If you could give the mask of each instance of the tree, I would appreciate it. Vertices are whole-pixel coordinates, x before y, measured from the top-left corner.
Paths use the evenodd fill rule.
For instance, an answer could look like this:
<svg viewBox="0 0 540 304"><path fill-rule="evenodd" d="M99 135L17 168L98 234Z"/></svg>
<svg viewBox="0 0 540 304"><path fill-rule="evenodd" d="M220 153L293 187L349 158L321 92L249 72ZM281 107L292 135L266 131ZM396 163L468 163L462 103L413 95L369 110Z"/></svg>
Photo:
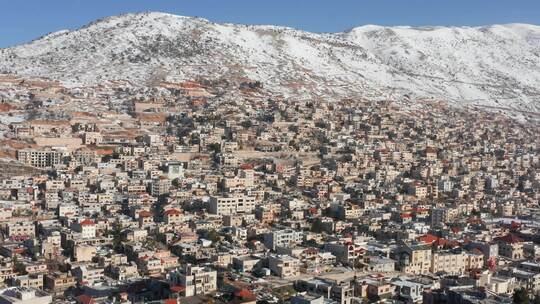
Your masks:
<svg viewBox="0 0 540 304"><path fill-rule="evenodd" d="M113 246L113 248L116 250L120 249L122 245L122 227L119 223L119 225L115 225L113 230L109 232L113 237L113 242L112 240Z"/></svg>
<svg viewBox="0 0 540 304"><path fill-rule="evenodd" d="M191 134L190 144L193 145L198 145L200 143L200 139L198 134L192 133L194 134Z"/></svg>
<svg viewBox="0 0 540 304"><path fill-rule="evenodd" d="M13 258L13 265L14 271L21 275L23 275L27 274L26 267L18 258L19 257L15 256Z"/></svg>
<svg viewBox="0 0 540 304"><path fill-rule="evenodd" d="M218 143L212 143L207 146L208 150L213 152L216 153L220 153L221 151L221 145Z"/></svg>
<svg viewBox="0 0 540 304"><path fill-rule="evenodd" d="M312 223L310 231L317 233L321 233L322 232L324 228L320 220L318 219L314 219L316 220Z"/></svg>
<svg viewBox="0 0 540 304"><path fill-rule="evenodd" d="M310 247L320 247L320 243L318 243L315 239L311 239L306 241L305 242L304 240L303 245Z"/></svg>
<svg viewBox="0 0 540 304"><path fill-rule="evenodd" d="M207 234L207 238L211 241L215 243L216 242L220 241L220 237L216 230L212 229Z"/></svg>
<svg viewBox="0 0 540 304"><path fill-rule="evenodd" d="M513 296L513 303L520 304L529 304L530 302L529 296L525 288L515 289Z"/></svg>
<svg viewBox="0 0 540 304"><path fill-rule="evenodd" d="M246 120L242 122L241 125L243 127L246 129L250 129L248 128L252 127L252 122L250 120Z"/></svg>

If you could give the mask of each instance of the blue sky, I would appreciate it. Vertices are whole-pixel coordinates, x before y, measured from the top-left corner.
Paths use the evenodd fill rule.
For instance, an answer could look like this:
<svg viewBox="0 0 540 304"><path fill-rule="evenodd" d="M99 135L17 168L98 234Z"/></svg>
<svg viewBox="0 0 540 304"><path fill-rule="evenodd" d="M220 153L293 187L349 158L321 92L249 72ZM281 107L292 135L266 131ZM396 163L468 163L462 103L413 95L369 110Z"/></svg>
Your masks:
<svg viewBox="0 0 540 304"><path fill-rule="evenodd" d="M98 18L127 12L160 11L182 15L203 17L218 22L227 22L251 24L269 24L282 25L317 32L333 32L346 30L352 27L367 24L390 25L468 25L473 26L500 23L523 23L540 24L540 0L371 0L203 0L39 0L0 0L0 47L5 47L25 42L51 32L63 29L75 29Z"/></svg>

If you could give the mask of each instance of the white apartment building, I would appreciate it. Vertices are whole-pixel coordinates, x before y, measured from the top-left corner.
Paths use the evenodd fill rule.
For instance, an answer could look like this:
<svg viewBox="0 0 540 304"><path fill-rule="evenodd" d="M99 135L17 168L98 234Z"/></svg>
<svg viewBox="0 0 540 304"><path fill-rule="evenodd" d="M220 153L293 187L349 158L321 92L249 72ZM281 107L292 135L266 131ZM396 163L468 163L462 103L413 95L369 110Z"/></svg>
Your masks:
<svg viewBox="0 0 540 304"><path fill-rule="evenodd" d="M256 200L255 197L245 196L221 197L215 196L211 196L209 203L209 211L211 214L222 215L232 215L240 213L251 213L255 208L255 204Z"/></svg>
<svg viewBox="0 0 540 304"><path fill-rule="evenodd" d="M267 248L274 250L278 247L288 247L299 244L303 241L303 237L304 235L302 231L296 231L292 229L286 229L282 230L277 230L269 232L264 235L264 243Z"/></svg>
<svg viewBox="0 0 540 304"><path fill-rule="evenodd" d="M468 267L468 255L464 253L459 253L455 254L450 252L437 252L433 253L431 257L432 259L430 272L435 274L440 273L445 273L449 275L463 275Z"/></svg>
<svg viewBox="0 0 540 304"><path fill-rule="evenodd" d="M217 272L209 268L194 266L190 264L186 264L184 268L178 268L173 270L168 273L167 278L172 284L184 286L185 290L183 296L189 297L190 296L206 294L215 291L217 288Z"/></svg>
<svg viewBox="0 0 540 304"><path fill-rule="evenodd" d="M93 285L94 282L102 280L104 276L104 269L100 267L95 267L91 265L81 265L71 270L72 274L76 278L78 282L84 285Z"/></svg>
<svg viewBox="0 0 540 304"><path fill-rule="evenodd" d="M96 227L95 223L91 220L90 219L86 219L79 222L76 222L72 224L71 228L75 231L81 233L81 237L84 239L91 238L95 238L96 236Z"/></svg>
<svg viewBox="0 0 540 304"><path fill-rule="evenodd" d="M24 164L40 168L52 167L60 163L62 159L62 153L54 150L48 149L41 150L35 149L25 149L17 151L17 159Z"/></svg>
<svg viewBox="0 0 540 304"><path fill-rule="evenodd" d="M269 269L277 276L284 278L297 277L300 273L300 260L299 260L288 255L272 255L268 257Z"/></svg>
<svg viewBox="0 0 540 304"><path fill-rule="evenodd" d="M31 237L35 237L35 225L31 222L13 222L15 223L11 223L7 224L7 233L8 237L20 236Z"/></svg>

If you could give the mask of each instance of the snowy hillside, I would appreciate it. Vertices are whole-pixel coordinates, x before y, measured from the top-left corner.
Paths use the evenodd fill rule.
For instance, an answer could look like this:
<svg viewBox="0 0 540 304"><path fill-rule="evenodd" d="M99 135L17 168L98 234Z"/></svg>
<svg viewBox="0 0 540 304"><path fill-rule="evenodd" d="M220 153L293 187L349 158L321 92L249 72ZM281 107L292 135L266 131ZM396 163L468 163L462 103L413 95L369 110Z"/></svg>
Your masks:
<svg viewBox="0 0 540 304"><path fill-rule="evenodd" d="M128 80L135 86L151 86L156 79L171 81L191 80L197 77L258 80L271 90L299 98L320 96L331 97L402 98L406 95L418 98L433 98L468 103L540 112L540 26L519 24L497 25L486 27L437 27L429 28L362 26L343 33L319 34L272 26L250 26L214 23L201 19L160 13L125 14L96 21L78 30L56 32L24 45L0 50L0 72L57 79L70 86L82 86L106 83L110 80Z"/></svg>

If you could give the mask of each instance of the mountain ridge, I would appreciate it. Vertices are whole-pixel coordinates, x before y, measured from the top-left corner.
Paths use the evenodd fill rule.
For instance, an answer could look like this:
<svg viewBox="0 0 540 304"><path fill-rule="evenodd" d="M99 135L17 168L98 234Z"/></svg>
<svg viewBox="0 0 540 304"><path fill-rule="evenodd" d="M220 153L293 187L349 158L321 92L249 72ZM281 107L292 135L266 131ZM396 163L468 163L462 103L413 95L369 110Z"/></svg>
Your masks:
<svg viewBox="0 0 540 304"><path fill-rule="evenodd" d="M540 31L540 25L516 22L496 24L489 24L473 26L464 25L460 26L423 25L422 26L396 25L389 26L376 24L366 24L352 27L342 31L332 32L315 32L307 31L292 27L286 26L266 24L246 24L230 22L225 22L221 23L212 21L206 18L191 16L176 15L169 13L154 11L146 11L148 12L127 13L99 18L86 24L74 29L61 29L43 35L27 42L5 47L0 47L0 49L7 49L28 44L34 41L39 40L58 33L62 34L79 30L89 27L93 25L111 20L132 17L156 15L159 16L166 16L176 18L182 18L202 21L211 24L218 24L236 26L265 28L265 27L278 29L299 31L316 34L343 34L348 33L357 29L363 29L368 28L375 29L394 28L401 29L424 30L432 30L449 28L454 29L488 29L492 27L512 27L516 26L521 27L530 27L535 28Z"/></svg>
<svg viewBox="0 0 540 304"><path fill-rule="evenodd" d="M540 26L518 23L471 27L452 27L436 26L424 27L363 25L343 32L331 33L311 33L288 27L268 25L242 25L230 23L215 23L203 18L179 16L167 13L148 12L126 14L98 19L76 30L54 32L22 45L0 49L0 71L26 76L46 77L60 81L68 86L89 86L115 80L127 80L135 86L147 86L150 76L161 70L165 81L184 81L199 77L214 78L248 79L263 82L269 89L287 96L302 98L352 96L364 98L397 99L408 97L441 99L453 102L505 107L536 112L540 111Z"/></svg>

